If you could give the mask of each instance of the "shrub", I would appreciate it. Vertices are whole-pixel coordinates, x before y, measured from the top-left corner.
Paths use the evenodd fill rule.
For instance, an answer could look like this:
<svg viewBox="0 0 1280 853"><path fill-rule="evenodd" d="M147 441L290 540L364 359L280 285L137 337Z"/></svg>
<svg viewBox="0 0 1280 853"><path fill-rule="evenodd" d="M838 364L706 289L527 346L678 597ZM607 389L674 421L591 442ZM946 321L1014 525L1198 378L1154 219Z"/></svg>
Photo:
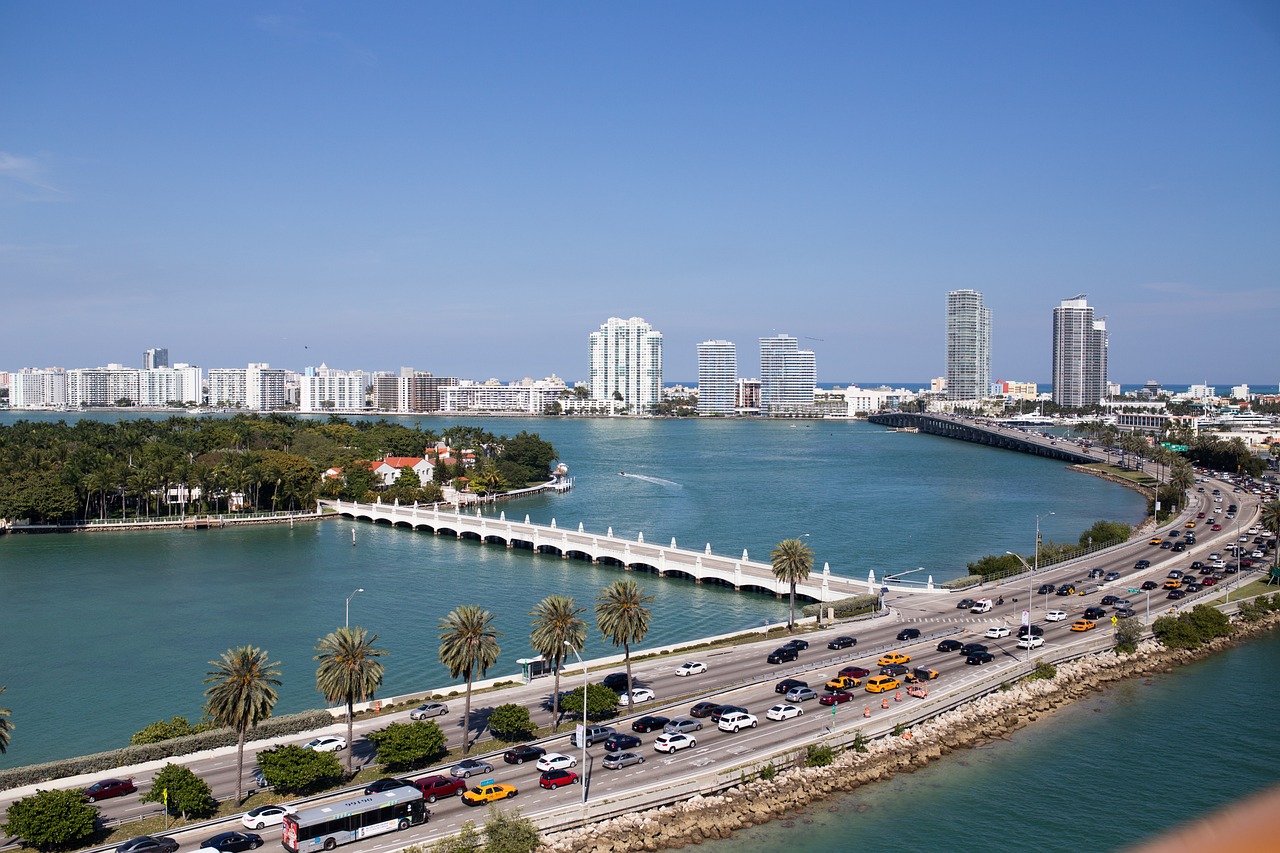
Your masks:
<svg viewBox="0 0 1280 853"><path fill-rule="evenodd" d="M1114 633L1116 644L1115 648L1119 653L1130 654L1135 652L1142 633L1142 627L1136 618L1122 619L1117 623Z"/></svg>
<svg viewBox="0 0 1280 853"><path fill-rule="evenodd" d="M393 723L382 729L368 733L365 738L377 748L377 756L388 772L399 772L424 767L444 756L447 751L445 736L435 721L413 721L406 723Z"/></svg>
<svg viewBox="0 0 1280 853"><path fill-rule="evenodd" d="M833 747L825 744L809 744L806 749L805 762L807 766L818 767L830 765L834 761L835 755L835 751Z"/></svg>
<svg viewBox="0 0 1280 853"><path fill-rule="evenodd" d="M828 608L832 609L837 618L846 618L873 612L879 603L879 595L863 594L821 604L811 604L802 608L803 615L811 617L815 616L825 617Z"/></svg>
<svg viewBox="0 0 1280 853"><path fill-rule="evenodd" d="M343 777L343 770L336 753L315 751L295 745L284 745L261 751L256 756L267 782L278 792L288 794L305 794L323 790L339 783Z"/></svg>
<svg viewBox="0 0 1280 853"><path fill-rule="evenodd" d="M506 703L493 709L488 718L488 728L495 738L504 741L510 742L528 739L537 728L525 706L512 703Z"/></svg>
<svg viewBox="0 0 1280 853"><path fill-rule="evenodd" d="M150 724L130 737L130 743L134 745L149 744L197 734L217 728L212 722L206 721L193 725L184 716L174 716L168 721L160 720Z"/></svg>
<svg viewBox="0 0 1280 853"><path fill-rule="evenodd" d="M777 768L773 763L769 763L761 768L758 773L758 778L763 781L771 781L777 776Z"/></svg>
<svg viewBox="0 0 1280 853"><path fill-rule="evenodd" d="M1166 647L1172 649L1196 649L1203 643L1199 634L1189 620L1185 616L1160 616L1154 621L1152 628L1154 637Z"/></svg>
<svg viewBox="0 0 1280 853"><path fill-rule="evenodd" d="M153 779L151 789L139 799L144 802L162 803L169 815L180 815L184 821L189 817L205 818L213 815L217 809L217 803L213 796L209 785L186 766L169 763L157 773Z"/></svg>
<svg viewBox="0 0 1280 853"><path fill-rule="evenodd" d="M21 839L29 846L42 850L79 845L89 840L93 834L98 813L96 808L84 801L80 789L64 790L44 790L18 800L9 806L5 823L0 825L6 835Z"/></svg>
<svg viewBox="0 0 1280 853"><path fill-rule="evenodd" d="M1041 661L1036 664L1035 669L1025 679L1029 681L1038 680L1049 680L1055 678L1057 674L1056 666L1049 662Z"/></svg>
<svg viewBox="0 0 1280 853"><path fill-rule="evenodd" d="M865 754L868 750L868 739L862 731L857 731L850 746L856 752Z"/></svg>
<svg viewBox="0 0 1280 853"><path fill-rule="evenodd" d="M494 806L483 828L485 840L484 853L531 853L539 847L540 840L538 830L531 820L523 816L519 808L509 812Z"/></svg>

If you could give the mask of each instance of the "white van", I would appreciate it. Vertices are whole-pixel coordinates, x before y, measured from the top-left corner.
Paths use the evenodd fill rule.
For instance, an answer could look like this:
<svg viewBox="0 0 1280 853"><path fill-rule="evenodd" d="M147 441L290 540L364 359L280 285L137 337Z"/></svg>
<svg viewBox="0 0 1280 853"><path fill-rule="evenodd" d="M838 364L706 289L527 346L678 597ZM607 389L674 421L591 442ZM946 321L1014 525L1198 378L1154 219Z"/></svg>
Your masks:
<svg viewBox="0 0 1280 853"><path fill-rule="evenodd" d="M980 598L975 601L974 606L970 609L971 614L983 614L989 612L993 609L993 602L988 598Z"/></svg>

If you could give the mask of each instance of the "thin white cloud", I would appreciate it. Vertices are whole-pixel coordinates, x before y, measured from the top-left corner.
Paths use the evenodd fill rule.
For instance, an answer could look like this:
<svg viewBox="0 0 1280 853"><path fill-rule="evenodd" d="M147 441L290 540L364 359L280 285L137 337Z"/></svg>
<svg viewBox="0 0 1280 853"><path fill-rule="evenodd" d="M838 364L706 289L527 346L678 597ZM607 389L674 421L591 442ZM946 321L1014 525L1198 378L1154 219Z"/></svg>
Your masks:
<svg viewBox="0 0 1280 853"><path fill-rule="evenodd" d="M0 188L6 187L26 198L46 198L59 195L63 192L45 179L43 163L36 159L0 151Z"/></svg>

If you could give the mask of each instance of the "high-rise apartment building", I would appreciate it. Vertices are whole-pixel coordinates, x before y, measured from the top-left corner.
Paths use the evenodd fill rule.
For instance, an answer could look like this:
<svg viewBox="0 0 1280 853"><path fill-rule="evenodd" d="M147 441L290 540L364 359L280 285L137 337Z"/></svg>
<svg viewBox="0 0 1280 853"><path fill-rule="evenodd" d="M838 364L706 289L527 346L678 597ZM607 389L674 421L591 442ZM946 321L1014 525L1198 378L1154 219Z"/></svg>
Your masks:
<svg viewBox="0 0 1280 853"><path fill-rule="evenodd" d="M732 342L724 340L710 340L697 344L698 362L698 415L734 415L736 408L737 386L737 369L736 346Z"/></svg>
<svg viewBox="0 0 1280 853"><path fill-rule="evenodd" d="M69 405L67 372L60 368L38 369L25 368L9 375L10 407L14 409L23 409L64 408Z"/></svg>
<svg viewBox="0 0 1280 853"><path fill-rule="evenodd" d="M271 369L267 363L250 363L247 368L239 369L217 368L210 369L208 375L209 388L208 397L209 405L217 407L244 408L254 411L264 411L282 408L287 403L286 388L286 371L282 369Z"/></svg>
<svg viewBox="0 0 1280 853"><path fill-rule="evenodd" d="M814 393L816 385L816 358L813 351L798 349L798 340L782 333L774 337L760 339L760 410L767 415L811 411L814 405Z"/></svg>
<svg viewBox="0 0 1280 853"><path fill-rule="evenodd" d="M1095 319L1093 307L1088 306L1085 293L1063 301L1053 311L1053 340L1052 363L1053 401L1057 405L1076 408L1095 405L1106 400L1108 392L1108 335L1104 319Z"/></svg>
<svg viewBox="0 0 1280 853"><path fill-rule="evenodd" d="M323 363L319 368L307 367L299 382L299 410L305 412L312 412L333 410L357 411L365 408L365 376L363 372L351 372L329 368Z"/></svg>
<svg viewBox="0 0 1280 853"><path fill-rule="evenodd" d="M151 348L144 351L142 369L147 370L164 367L169 367L169 354L167 348Z"/></svg>
<svg viewBox="0 0 1280 853"><path fill-rule="evenodd" d="M983 293L972 290L948 291L946 306L946 360L947 372L946 395L949 400L981 400L990 394L990 345L991 323L990 311L983 303Z"/></svg>
<svg viewBox="0 0 1280 853"><path fill-rule="evenodd" d="M635 317L625 320L614 317L601 326L599 331L591 333L589 346L590 368L589 378L592 398L598 400L611 400L616 393L631 412L644 413L660 402L663 379L663 336L641 318Z"/></svg>

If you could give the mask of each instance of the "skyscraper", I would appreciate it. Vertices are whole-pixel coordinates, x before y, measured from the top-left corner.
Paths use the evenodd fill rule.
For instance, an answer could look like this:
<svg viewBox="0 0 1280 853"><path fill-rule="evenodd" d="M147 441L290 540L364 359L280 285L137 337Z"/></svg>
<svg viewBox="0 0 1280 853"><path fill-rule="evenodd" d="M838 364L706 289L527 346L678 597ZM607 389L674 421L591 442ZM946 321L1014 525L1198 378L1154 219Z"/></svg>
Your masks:
<svg viewBox="0 0 1280 853"><path fill-rule="evenodd" d="M1108 335L1104 319L1095 319L1093 308L1088 305L1084 293L1063 301L1053 312L1053 343L1052 364L1053 400L1055 404L1067 407L1080 407L1096 405L1106 400L1108 392Z"/></svg>
<svg viewBox="0 0 1280 853"><path fill-rule="evenodd" d="M735 413L737 389L737 371L736 346L731 342L723 340L708 340L697 345L698 361L698 415L731 415Z"/></svg>
<svg viewBox="0 0 1280 853"><path fill-rule="evenodd" d="M151 348L144 351L142 369L147 370L156 368L169 367L169 356L167 348Z"/></svg>
<svg viewBox="0 0 1280 853"><path fill-rule="evenodd" d="M625 320L613 317L590 335L590 386L593 400L615 400L615 393L632 412L644 413L660 402L663 378L663 336L641 318L635 317Z"/></svg>
<svg viewBox="0 0 1280 853"><path fill-rule="evenodd" d="M990 394L990 340L991 325L990 310L983 305L983 293L972 290L948 291L946 311L947 357L947 374L946 397L951 400L980 400Z"/></svg>
<svg viewBox="0 0 1280 853"><path fill-rule="evenodd" d="M760 407L763 414L776 414L813 410L816 382L816 358L813 351L799 349L796 338L783 334L773 337L760 339Z"/></svg>

